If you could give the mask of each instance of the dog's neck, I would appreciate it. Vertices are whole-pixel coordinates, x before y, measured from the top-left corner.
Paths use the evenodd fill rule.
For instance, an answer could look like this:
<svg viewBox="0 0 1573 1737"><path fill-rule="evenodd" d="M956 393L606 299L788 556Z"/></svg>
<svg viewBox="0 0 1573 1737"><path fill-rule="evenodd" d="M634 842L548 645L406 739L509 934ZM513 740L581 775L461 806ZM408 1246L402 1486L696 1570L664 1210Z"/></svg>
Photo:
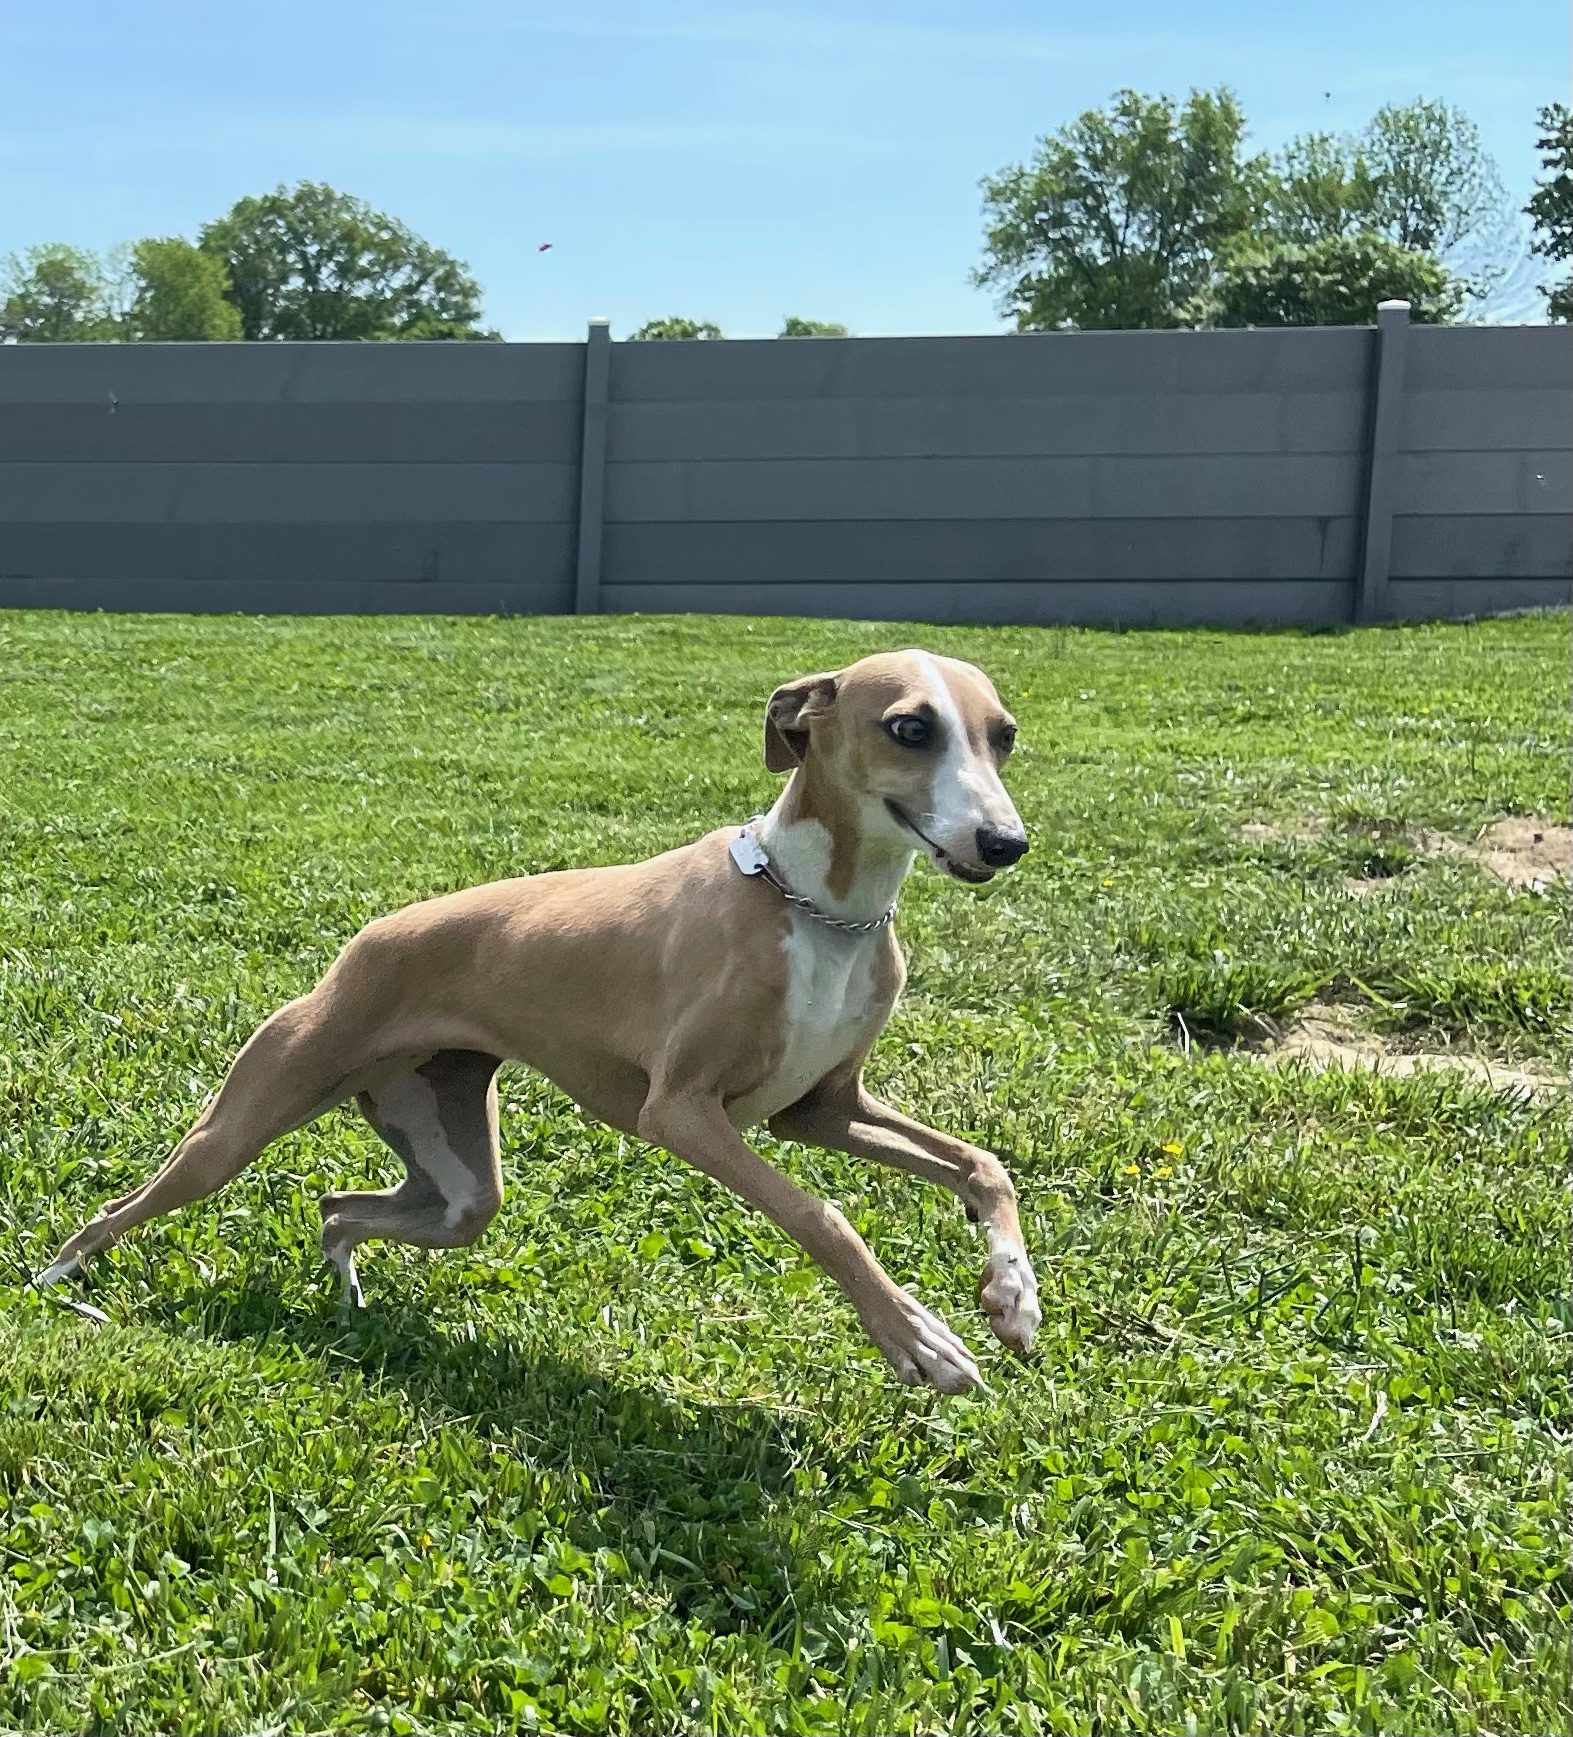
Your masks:
<svg viewBox="0 0 1573 1737"><path fill-rule="evenodd" d="M854 922L875 921L892 905L913 862L914 852L888 836L881 827L873 835L863 823L859 802L842 791L826 789L807 764L796 768L779 798L756 830L773 867L789 887L835 917Z"/></svg>

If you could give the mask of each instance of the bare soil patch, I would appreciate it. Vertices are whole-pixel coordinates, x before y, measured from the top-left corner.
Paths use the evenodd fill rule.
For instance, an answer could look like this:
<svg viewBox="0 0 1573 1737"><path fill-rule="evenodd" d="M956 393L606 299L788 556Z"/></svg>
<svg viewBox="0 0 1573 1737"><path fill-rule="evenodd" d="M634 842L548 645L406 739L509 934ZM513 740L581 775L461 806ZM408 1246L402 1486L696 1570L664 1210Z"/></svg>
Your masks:
<svg viewBox="0 0 1573 1737"><path fill-rule="evenodd" d="M1472 844L1462 847L1463 852L1505 883L1522 886L1544 886L1559 878L1573 879L1573 827L1551 824L1535 817L1507 816L1483 829Z"/></svg>
<svg viewBox="0 0 1573 1737"><path fill-rule="evenodd" d="M1358 1025L1359 1010L1336 1003L1319 1006L1293 1021L1280 1034L1263 1045L1259 1053L1272 1065L1300 1062L1317 1071L1373 1072L1395 1077L1407 1077L1422 1073L1450 1073L1500 1091L1542 1095L1567 1088L1568 1077L1547 1067L1513 1065L1451 1050L1405 1051Z"/></svg>
<svg viewBox="0 0 1573 1737"><path fill-rule="evenodd" d="M1507 885L1542 890L1558 879L1573 880L1573 828L1534 816L1505 816L1484 827L1468 844L1427 828L1404 829L1396 822L1378 821L1369 828L1374 840L1401 840L1425 857L1466 857ZM1251 843L1304 842L1317 838L1326 826L1314 817L1290 824L1250 821L1241 826L1241 836ZM1392 889L1402 878L1402 870L1391 874L1346 877L1341 884L1347 895L1361 899Z"/></svg>
<svg viewBox="0 0 1573 1737"><path fill-rule="evenodd" d="M1243 838L1252 843L1292 842L1305 842L1318 837L1325 828L1323 821L1313 817L1294 823L1281 823L1261 821L1250 821L1243 824L1240 830Z"/></svg>
<svg viewBox="0 0 1573 1737"><path fill-rule="evenodd" d="M1352 897L1363 898L1393 890L1400 877L1394 876L1385 876L1380 878L1346 877L1342 883L1343 890Z"/></svg>

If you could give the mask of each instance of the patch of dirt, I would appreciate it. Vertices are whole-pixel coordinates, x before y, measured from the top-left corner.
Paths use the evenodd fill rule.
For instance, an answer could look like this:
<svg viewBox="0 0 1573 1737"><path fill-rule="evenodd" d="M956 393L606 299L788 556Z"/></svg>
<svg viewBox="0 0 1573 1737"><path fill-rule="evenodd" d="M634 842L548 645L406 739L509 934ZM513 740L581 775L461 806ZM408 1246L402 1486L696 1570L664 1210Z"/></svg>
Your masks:
<svg viewBox="0 0 1573 1737"><path fill-rule="evenodd" d="M1402 840L1423 857L1465 857L1507 885L1542 890L1558 879L1573 880L1573 828L1531 816L1506 816L1483 828L1469 844L1426 828L1407 829L1394 820L1361 825L1375 841ZM1322 822L1310 819L1290 825L1251 820L1241 827L1241 836L1250 843L1308 842L1325 830ZM1394 888L1404 874L1401 868L1387 874L1346 877L1340 885L1349 896L1363 899Z"/></svg>
<svg viewBox="0 0 1573 1737"><path fill-rule="evenodd" d="M1324 829L1323 823L1315 819L1309 819L1293 825L1283 825L1262 821L1245 822L1240 828L1241 836L1250 843L1286 842L1307 842L1317 837Z"/></svg>
<svg viewBox="0 0 1573 1737"><path fill-rule="evenodd" d="M1352 897L1363 898L1393 890L1399 881L1399 876L1386 876L1377 878L1346 877L1342 883L1343 890Z"/></svg>
<svg viewBox="0 0 1573 1737"><path fill-rule="evenodd" d="M1534 817L1506 817L1483 829L1472 844L1461 849L1500 880L1518 886L1544 887L1556 879L1573 879L1573 827L1551 824Z"/></svg>
<svg viewBox="0 0 1573 1737"><path fill-rule="evenodd" d="M1258 1053L1272 1066L1297 1061L1317 1071L1369 1071L1400 1078L1422 1073L1451 1073L1500 1091L1541 1095L1566 1089L1569 1079L1546 1068L1514 1066L1452 1051L1408 1052L1392 1048L1381 1036L1359 1028L1359 1009L1332 1002L1296 1020Z"/></svg>

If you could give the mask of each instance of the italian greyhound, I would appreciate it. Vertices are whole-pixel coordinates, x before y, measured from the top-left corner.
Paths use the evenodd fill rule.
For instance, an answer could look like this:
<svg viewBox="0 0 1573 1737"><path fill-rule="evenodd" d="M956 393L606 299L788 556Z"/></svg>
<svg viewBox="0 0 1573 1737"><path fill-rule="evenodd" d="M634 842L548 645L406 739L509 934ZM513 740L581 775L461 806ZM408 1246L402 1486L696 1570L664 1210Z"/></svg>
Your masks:
<svg viewBox="0 0 1573 1737"><path fill-rule="evenodd" d="M1011 1181L995 1155L903 1116L866 1090L861 1069L903 989L905 965L891 926L900 887L917 855L963 883L980 884L1025 854L1029 843L999 774L1017 730L987 677L970 664L907 650L785 683L768 700L764 729L765 766L792 775L769 813L640 863L512 878L418 903L373 921L349 942L313 990L274 1013L241 1049L221 1087L157 1173L83 1225L35 1282L53 1285L143 1221L215 1193L277 1139L351 1098L408 1171L398 1187L322 1197L322 1251L341 1273L347 1305L362 1305L354 1249L372 1237L436 1248L474 1243L501 1205L496 1073L506 1059L530 1064L590 1115L683 1158L769 1216L834 1279L901 1380L954 1394L982 1384L975 1359L944 1323L889 1277L841 1212L780 1175L742 1136L751 1126L898 1167L954 1190L989 1240L978 1297L995 1336L1010 1349L1028 1351L1041 1318Z"/></svg>

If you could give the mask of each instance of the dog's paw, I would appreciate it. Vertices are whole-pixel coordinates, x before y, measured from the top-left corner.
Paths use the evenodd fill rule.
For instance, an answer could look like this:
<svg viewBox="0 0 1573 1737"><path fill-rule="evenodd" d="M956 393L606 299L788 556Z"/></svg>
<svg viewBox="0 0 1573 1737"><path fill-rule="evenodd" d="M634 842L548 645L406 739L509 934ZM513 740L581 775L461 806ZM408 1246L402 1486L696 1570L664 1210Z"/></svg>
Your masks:
<svg viewBox="0 0 1573 1737"><path fill-rule="evenodd" d="M979 1302L996 1337L1009 1348L1025 1354L1031 1349L1042 1318L1038 1301L1037 1282L1030 1262L1019 1248L1003 1245L991 1254L979 1282Z"/></svg>
<svg viewBox="0 0 1573 1737"><path fill-rule="evenodd" d="M978 1366L964 1344L938 1316L904 1292L898 1292L877 1318L866 1323L870 1336L891 1364L899 1379L908 1386L929 1385L941 1393L959 1394L984 1385Z"/></svg>
<svg viewBox="0 0 1573 1737"><path fill-rule="evenodd" d="M366 1305L355 1259L353 1245L342 1242L333 1237L329 1228L325 1226L322 1242L323 1254L338 1271L341 1281L340 1311L347 1313L364 1309Z"/></svg>

